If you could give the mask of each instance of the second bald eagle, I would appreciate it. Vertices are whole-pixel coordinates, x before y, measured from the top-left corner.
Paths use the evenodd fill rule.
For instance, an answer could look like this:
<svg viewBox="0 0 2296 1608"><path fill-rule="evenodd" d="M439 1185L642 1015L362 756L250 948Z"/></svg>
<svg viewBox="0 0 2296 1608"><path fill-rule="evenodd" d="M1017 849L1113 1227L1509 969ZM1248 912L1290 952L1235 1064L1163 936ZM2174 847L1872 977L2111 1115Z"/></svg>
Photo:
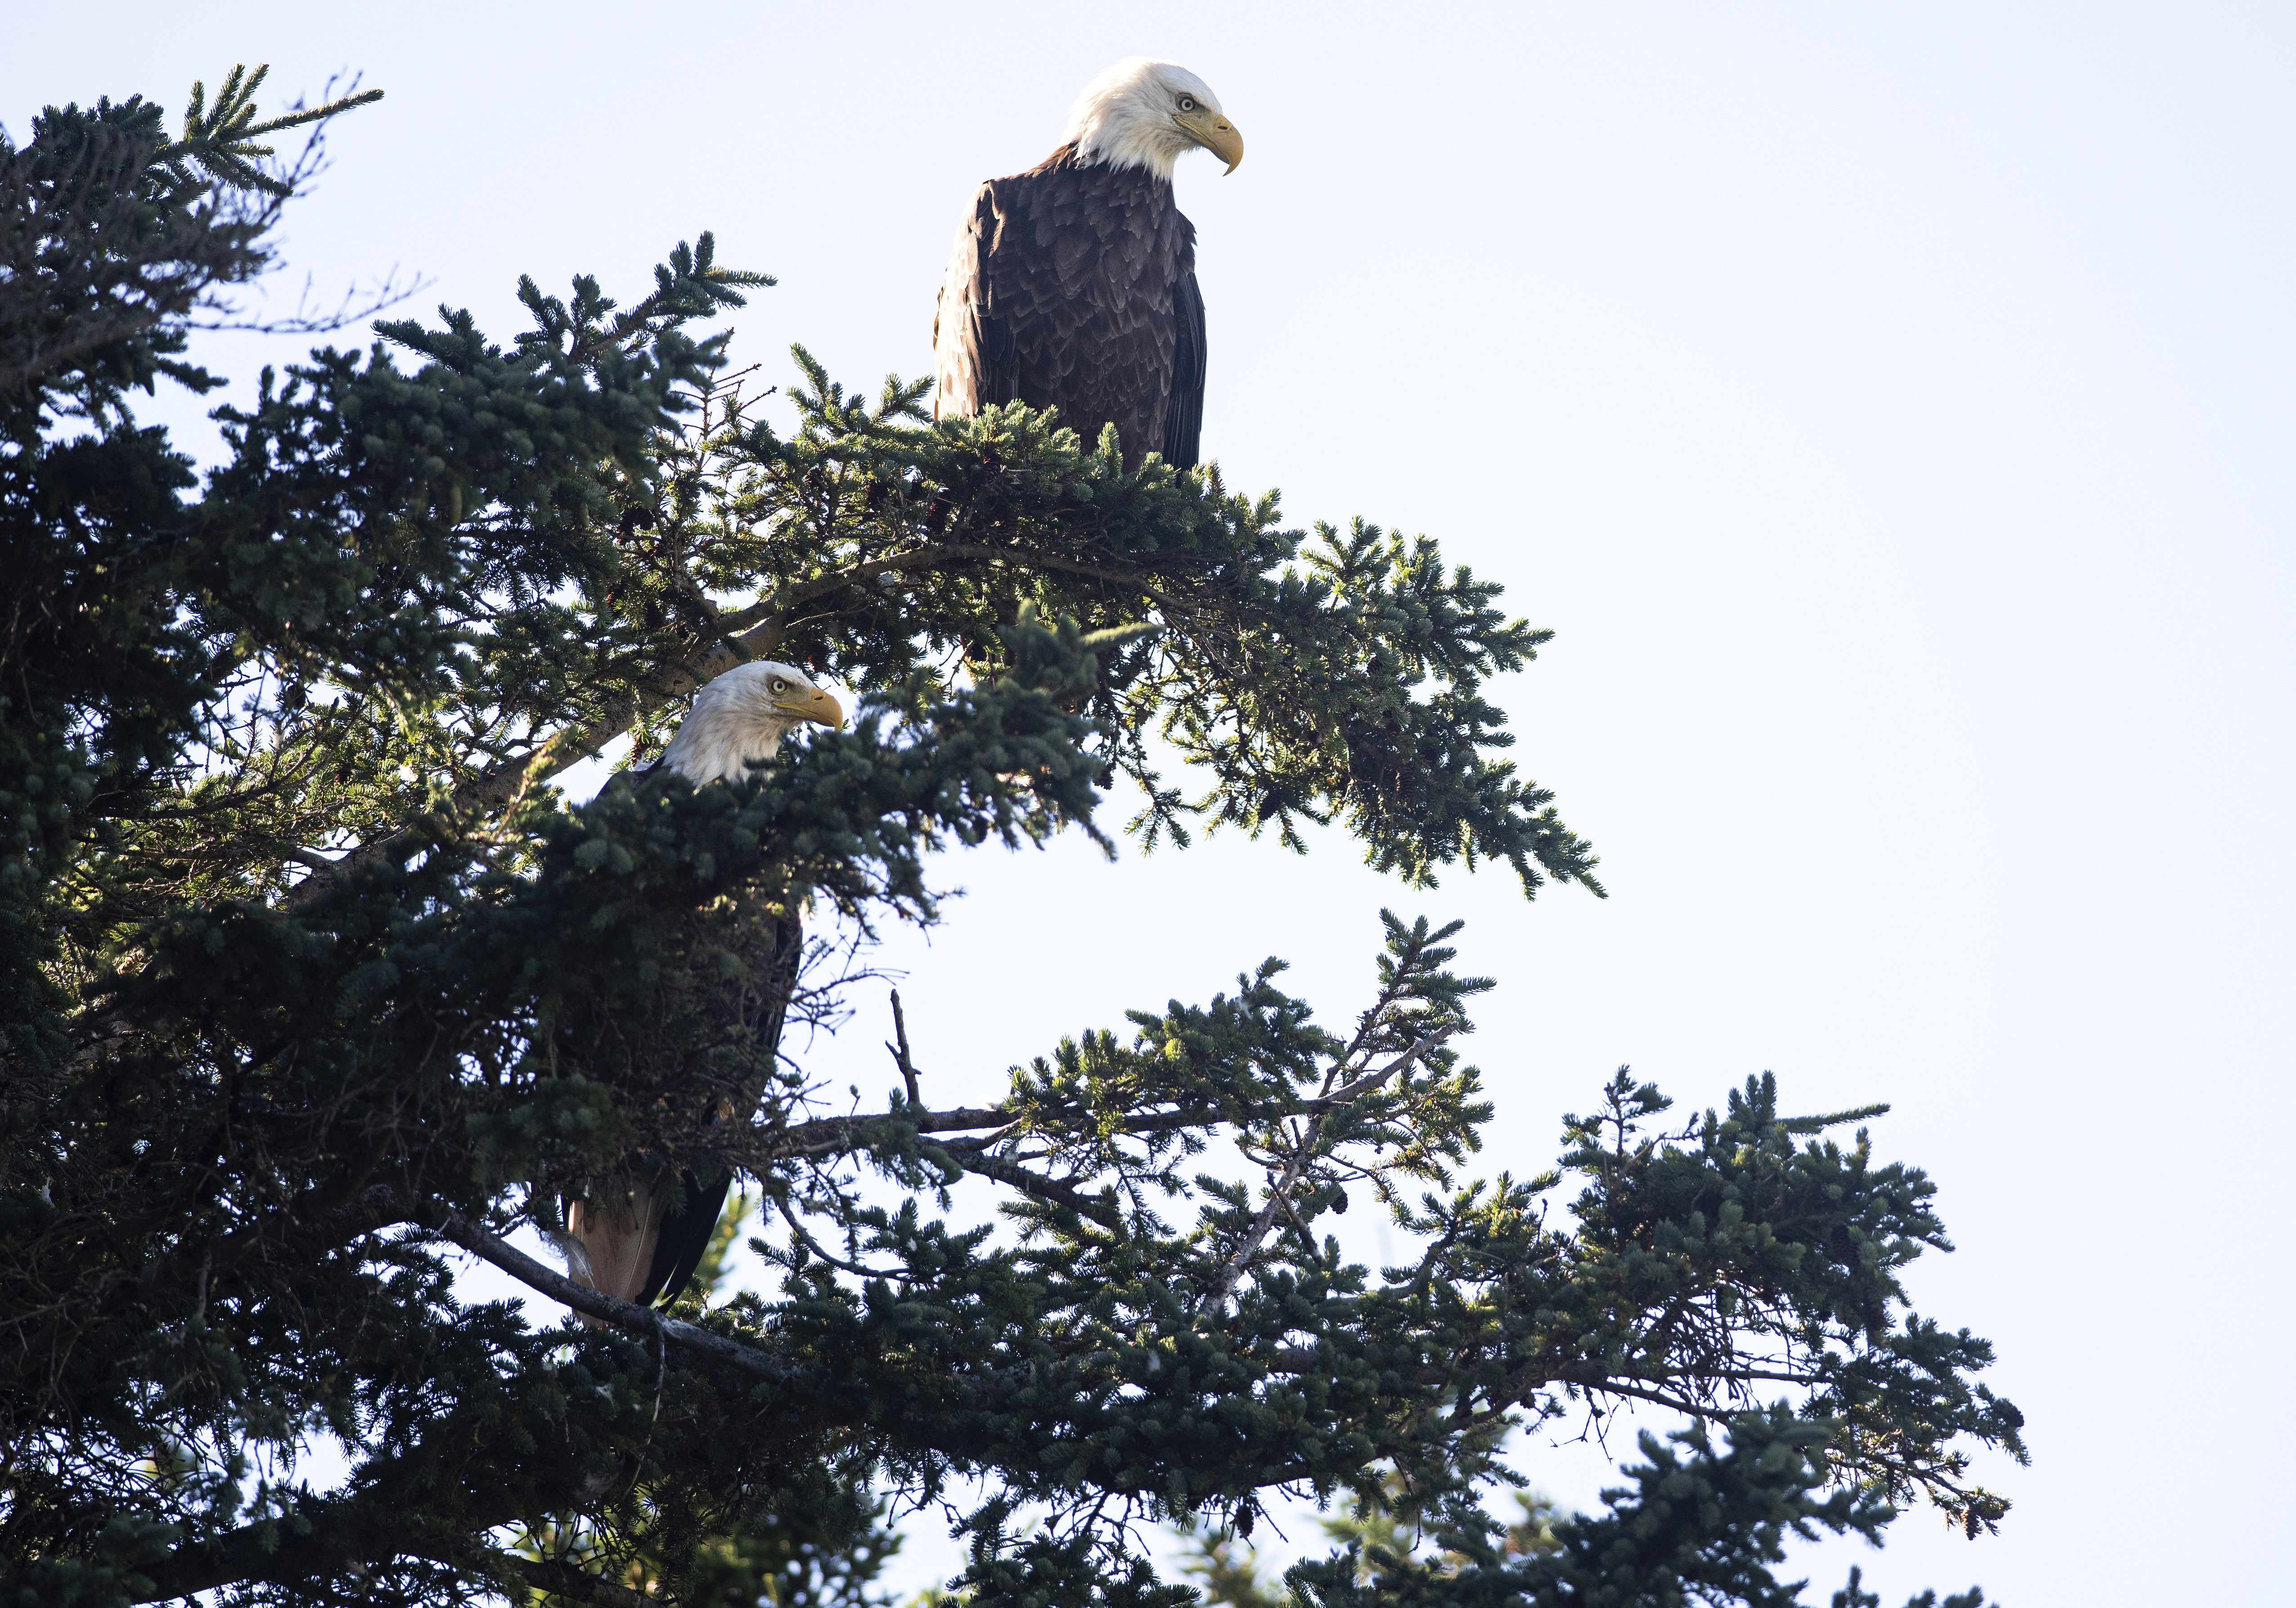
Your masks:
<svg viewBox="0 0 2296 1608"><path fill-rule="evenodd" d="M565 1230L558 1240L574 1281L641 1307L675 1301L694 1276L719 1220L732 1175L719 1167L678 1171L660 1158L639 1155L565 1202ZM659 763L697 786L746 784L755 767L776 758L785 737L803 722L840 726L845 716L838 701L791 665L766 660L735 665L703 685ZM776 1054L803 941L800 914L791 907L768 921L760 989L755 1020L747 1023L767 1060ZM750 1088L717 1114L746 1122L751 1119L762 1088Z"/></svg>
<svg viewBox="0 0 2296 1608"><path fill-rule="evenodd" d="M1205 370L1205 319L1194 269L1194 227L1175 207L1171 177L1176 159L1192 148L1209 149L1233 170L1243 155L1241 137L1201 79L1173 64L1136 58L1117 63L1087 87L1071 110L1065 142L1034 169L982 184L959 230L935 316L936 417L967 415L1002 402L1054 407L1090 447L1113 423L1128 464L1155 451L1177 468L1197 463Z"/></svg>

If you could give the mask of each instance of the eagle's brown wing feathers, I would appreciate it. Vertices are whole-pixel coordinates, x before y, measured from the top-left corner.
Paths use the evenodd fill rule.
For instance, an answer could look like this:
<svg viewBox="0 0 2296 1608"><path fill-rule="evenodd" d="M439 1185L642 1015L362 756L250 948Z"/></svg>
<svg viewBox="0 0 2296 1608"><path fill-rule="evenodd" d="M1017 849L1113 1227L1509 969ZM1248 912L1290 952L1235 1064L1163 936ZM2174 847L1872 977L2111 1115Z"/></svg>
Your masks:
<svg viewBox="0 0 2296 1608"><path fill-rule="evenodd" d="M937 416L961 416L1007 400L1055 408L1089 447L1113 423L1129 462L1157 450L1182 467L1195 463L1203 373L1201 302L1193 280L1193 228L1176 209L1169 183L1141 170L1078 165L1065 145L1036 169L984 184L958 233L936 315Z"/></svg>
<svg viewBox="0 0 2296 1608"><path fill-rule="evenodd" d="M1206 340L1204 308L1195 274L1191 270L1181 282L1176 296L1177 332L1174 370L1164 427L1162 452L1168 463L1185 467L1198 463L1206 370Z"/></svg>
<svg viewBox="0 0 2296 1608"><path fill-rule="evenodd" d="M567 1235L580 1255L570 1257L575 1281L640 1306L675 1301L691 1281L716 1229L731 1182L731 1173L722 1169L670 1171L639 1156L627 1169L594 1186L590 1199L571 1198L565 1205ZM803 937L801 919L793 910L773 920L769 929L770 953L758 958L758 986L749 1009L757 1042L769 1058L777 1053L790 998L795 988ZM750 1120L752 1110L719 1112ZM743 1095L752 1109L762 1088ZM585 1325L603 1328L601 1321L584 1316Z"/></svg>

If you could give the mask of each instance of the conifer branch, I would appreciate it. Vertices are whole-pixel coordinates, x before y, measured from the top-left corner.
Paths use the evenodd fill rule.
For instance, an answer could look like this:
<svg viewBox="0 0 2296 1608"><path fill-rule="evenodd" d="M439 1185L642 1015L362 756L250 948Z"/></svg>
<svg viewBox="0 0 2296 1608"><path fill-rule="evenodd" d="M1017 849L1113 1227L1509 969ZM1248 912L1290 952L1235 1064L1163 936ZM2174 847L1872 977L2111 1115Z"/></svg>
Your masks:
<svg viewBox="0 0 2296 1608"><path fill-rule="evenodd" d="M499 1554L496 1563L504 1572L518 1574L537 1591L606 1608L661 1608L661 1598L586 1573L572 1564L554 1560L517 1558Z"/></svg>
<svg viewBox="0 0 2296 1608"><path fill-rule="evenodd" d="M968 1170L1005 1184L1030 1196L1061 1207L1112 1231L1121 1227L1121 1216L1111 1200L1084 1195L1070 1184L1042 1176L996 1154L993 1151L984 1149L967 1153L960 1160L960 1165Z"/></svg>
<svg viewBox="0 0 2296 1608"><path fill-rule="evenodd" d="M5 1320L20 1337L7 1362L23 1389L61 1349L108 1317L222 1275L228 1276L248 1262L264 1257L315 1257L390 1227L414 1220L401 1194L390 1185L375 1185L309 1219L286 1210L232 1234L207 1242L195 1255L189 1250L155 1258L133 1272L114 1268L43 1304L18 1306ZM47 1320L38 1330L26 1333L28 1326L44 1317ZM90 1237L103 1231L90 1224Z"/></svg>
<svg viewBox="0 0 2296 1608"><path fill-rule="evenodd" d="M1375 1090L1406 1063L1439 1045L1451 1030L1431 1035L1390 1063L1321 1095L1275 1100L1246 1109L1216 1108L1152 1112L1118 1116L1083 1108L1042 1110L1024 1114L1008 1107L956 1108L942 1112L821 1118L797 1124L756 1127L758 1157L787 1156L816 1157L869 1148L897 1130L906 1129L921 1135L992 1130L988 1137L942 1141L939 1147L964 1155L1021 1131L1053 1132L1064 1119L1082 1129L1137 1136L1327 1113Z"/></svg>
<svg viewBox="0 0 2296 1608"><path fill-rule="evenodd" d="M430 1231L564 1306L602 1320L633 1335L652 1341L658 1335L687 1350L771 1383L790 1386L810 1377L804 1367L676 1319L663 1317L652 1309L615 1298L576 1282L521 1251L452 1209L438 1208L424 1211L420 1218Z"/></svg>
<svg viewBox="0 0 2296 1608"><path fill-rule="evenodd" d="M989 560L1086 576L1128 587L1173 608L1183 606L1144 578L1046 554L963 544L938 544L857 564L795 587L774 600L720 616L717 639L697 646L690 659L668 665L639 678L636 696L616 701L594 720L568 725L525 753L504 759L455 784L452 796L456 808L494 813L511 808L529 788L598 753L644 718L658 712L735 665L769 655L783 644L802 604L860 584L878 574ZM383 860L414 840L408 833L395 829L326 863L338 880ZM290 910L307 904L332 885L326 881L306 879L289 892L283 903Z"/></svg>
<svg viewBox="0 0 2296 1608"><path fill-rule="evenodd" d="M254 143L268 135L321 122L385 97L381 88L371 89L257 121L254 94L269 72L268 64L258 65L250 74L242 64L234 66L221 85L211 109L206 105L204 82L194 82L179 139L155 151L151 160L154 166L178 168L187 162L198 166L217 182L282 198L294 193L295 176L268 174L255 165L255 160L274 155L273 148Z"/></svg>
<svg viewBox="0 0 2296 1608"><path fill-rule="evenodd" d="M1268 1187L1266 1204L1203 1293L1196 1308L1199 1313L1218 1311L1258 1256L1280 1213L1288 1208L1290 1195L1319 1153L1312 1133L1300 1138L1278 1180ZM1447 1025L1419 1039L1384 1066L1368 1072L1323 1096L1318 1104L1326 1112L1376 1087L1441 1044L1453 1030Z"/></svg>

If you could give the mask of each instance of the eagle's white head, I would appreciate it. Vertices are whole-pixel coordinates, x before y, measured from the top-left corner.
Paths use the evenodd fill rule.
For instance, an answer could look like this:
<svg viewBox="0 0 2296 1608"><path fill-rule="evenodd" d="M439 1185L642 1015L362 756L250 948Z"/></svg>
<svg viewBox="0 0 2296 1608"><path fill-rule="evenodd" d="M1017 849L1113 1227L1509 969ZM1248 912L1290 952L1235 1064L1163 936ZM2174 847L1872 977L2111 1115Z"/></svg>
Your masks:
<svg viewBox="0 0 2296 1608"><path fill-rule="evenodd" d="M1202 147L1224 160L1232 173L1243 157L1241 135L1223 114L1218 99L1200 78L1176 64L1136 57L1117 62L1088 85L1071 108L1065 138L1076 145L1078 162L1087 165L1103 162L1119 168L1139 167L1168 182L1177 159L1189 149Z"/></svg>
<svg viewBox="0 0 2296 1608"><path fill-rule="evenodd" d="M688 715L664 751L662 762L699 785L714 778L737 783L748 777L750 763L775 757L783 737L801 721L839 726L845 718L840 703L798 669L777 661L744 662L718 675L698 690Z"/></svg>

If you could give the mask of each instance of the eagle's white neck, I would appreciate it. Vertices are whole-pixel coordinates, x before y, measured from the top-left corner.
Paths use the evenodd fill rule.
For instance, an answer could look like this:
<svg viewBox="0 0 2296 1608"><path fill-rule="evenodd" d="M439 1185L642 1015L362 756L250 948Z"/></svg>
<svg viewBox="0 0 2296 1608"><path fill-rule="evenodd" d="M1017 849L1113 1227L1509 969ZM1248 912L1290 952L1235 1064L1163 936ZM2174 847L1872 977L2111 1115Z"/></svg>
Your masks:
<svg viewBox="0 0 2296 1608"><path fill-rule="evenodd" d="M769 724L746 718L742 711L722 708L707 710L698 705L677 732L664 752L663 762L698 785L715 778L735 783L748 778L750 763L775 758L789 724Z"/></svg>

